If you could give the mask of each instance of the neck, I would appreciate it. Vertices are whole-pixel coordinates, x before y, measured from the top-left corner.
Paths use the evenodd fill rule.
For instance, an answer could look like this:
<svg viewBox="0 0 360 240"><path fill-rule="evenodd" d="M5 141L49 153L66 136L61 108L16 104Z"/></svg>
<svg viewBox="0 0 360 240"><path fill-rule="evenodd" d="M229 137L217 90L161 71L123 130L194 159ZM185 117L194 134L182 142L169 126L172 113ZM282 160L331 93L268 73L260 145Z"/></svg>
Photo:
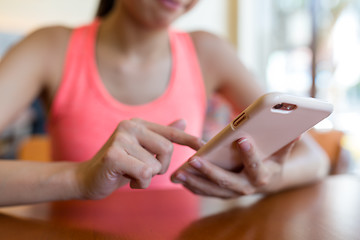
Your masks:
<svg viewBox="0 0 360 240"><path fill-rule="evenodd" d="M155 29L147 28L129 17L127 13L123 11L115 11L111 14L102 20L99 31L98 40L100 44L111 48L111 50L123 55L133 56L137 55L148 58L154 58L163 56L169 53L169 45L168 30L167 28Z"/></svg>

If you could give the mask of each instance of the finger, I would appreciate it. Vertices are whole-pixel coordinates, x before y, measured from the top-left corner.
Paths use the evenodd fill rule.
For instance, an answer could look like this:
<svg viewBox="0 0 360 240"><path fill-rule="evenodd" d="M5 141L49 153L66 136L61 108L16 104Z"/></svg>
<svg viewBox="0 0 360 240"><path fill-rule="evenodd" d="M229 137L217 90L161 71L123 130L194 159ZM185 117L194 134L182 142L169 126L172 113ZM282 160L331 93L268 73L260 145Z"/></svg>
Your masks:
<svg viewBox="0 0 360 240"><path fill-rule="evenodd" d="M105 168L106 166L109 179L117 176L115 175L121 175L130 179L132 189L133 188L139 188L143 189L148 187L151 181L152 175L152 169L148 165L129 155L121 149L113 147L107 153L104 157Z"/></svg>
<svg viewBox="0 0 360 240"><path fill-rule="evenodd" d="M244 174L232 172L219 167L207 161L204 161L197 157L193 157L187 162L200 173L212 182L221 188L224 189L230 190L235 192L239 195L247 195L255 192L255 189ZM197 185L194 182L193 185Z"/></svg>
<svg viewBox="0 0 360 240"><path fill-rule="evenodd" d="M156 157L161 166L156 173L162 174L167 170L170 163L171 156L173 148L173 144L169 140L153 131L149 129L144 125L145 121L138 119L134 119L129 121L123 121L118 125L116 138L118 142L127 145L139 145L151 154Z"/></svg>
<svg viewBox="0 0 360 240"><path fill-rule="evenodd" d="M152 176L156 175L157 174L161 171L163 167L161 163L155 158L154 154L151 153L145 149L138 143L136 139L131 137L127 135L119 134L115 139L113 143L113 147L121 148L129 155L143 162L152 168Z"/></svg>
<svg viewBox="0 0 360 240"><path fill-rule="evenodd" d="M161 125L159 124L154 123L145 121L140 119L135 120L140 121L149 129L166 138L172 142L182 145L185 145L190 147L195 150L198 150L203 144L200 138L198 138L187 133L174 127Z"/></svg>
<svg viewBox="0 0 360 240"><path fill-rule="evenodd" d="M223 198L230 198L238 196L239 194L235 192L217 185L215 183L196 175L191 174L187 173L189 172L179 171L174 176L177 181L182 183L185 188L186 188L195 194L203 196L209 196Z"/></svg>
<svg viewBox="0 0 360 240"><path fill-rule="evenodd" d="M142 146L147 150L153 154L154 154L157 160L160 164L160 168L158 172L158 174L162 174L166 172L170 164L172 154L173 150L173 144L167 139L160 135L149 130L145 128L144 131L139 132L137 135L139 143Z"/></svg>
<svg viewBox="0 0 360 240"><path fill-rule="evenodd" d="M183 119L179 119L169 124L168 126L176 128L180 130L184 131L186 127L186 121Z"/></svg>
<svg viewBox="0 0 360 240"><path fill-rule="evenodd" d="M254 186L262 186L268 183L269 178L269 174L262 160L258 157L257 156L251 143L250 143L248 139L244 138L240 138L237 142L237 145L240 152L243 157L243 159L244 169L247 175L251 182Z"/></svg>

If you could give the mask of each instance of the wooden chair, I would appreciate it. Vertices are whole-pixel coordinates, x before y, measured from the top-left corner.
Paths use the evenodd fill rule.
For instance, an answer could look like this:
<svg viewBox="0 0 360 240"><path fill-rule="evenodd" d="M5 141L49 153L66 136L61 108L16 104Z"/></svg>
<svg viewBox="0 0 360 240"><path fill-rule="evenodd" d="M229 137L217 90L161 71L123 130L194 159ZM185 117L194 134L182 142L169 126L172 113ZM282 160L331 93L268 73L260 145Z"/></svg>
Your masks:
<svg viewBox="0 0 360 240"><path fill-rule="evenodd" d="M328 130L324 131L312 129L309 132L310 134L318 143L324 150L327 154L330 160L331 167L330 170L330 174L339 174L348 172L352 161L348 154L346 154L346 150L342 147L341 143L344 136L344 132L337 130Z"/></svg>
<svg viewBox="0 0 360 240"><path fill-rule="evenodd" d="M47 162L51 161L50 146L50 141L48 136L46 135L33 135L23 140L24 141L20 144L17 156L17 158L21 160L25 160L36 161Z"/></svg>

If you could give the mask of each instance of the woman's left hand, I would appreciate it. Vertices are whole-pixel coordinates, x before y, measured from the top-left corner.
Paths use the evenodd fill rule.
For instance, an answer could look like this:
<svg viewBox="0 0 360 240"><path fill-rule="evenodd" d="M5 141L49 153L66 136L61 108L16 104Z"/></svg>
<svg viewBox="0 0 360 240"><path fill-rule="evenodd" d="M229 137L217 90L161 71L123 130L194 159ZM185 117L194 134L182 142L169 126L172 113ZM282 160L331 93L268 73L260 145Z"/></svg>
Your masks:
<svg viewBox="0 0 360 240"><path fill-rule="evenodd" d="M284 162L292 148L295 141L290 143L265 160L259 158L255 149L248 139L242 138L237 141L237 145L242 157L243 167L240 172L233 172L219 167L198 157L191 157L188 162L196 171L179 170L172 175L172 181L183 184L188 189L192 192L199 195L223 198L230 198L257 193L262 193L274 191L280 188L282 181L282 171Z"/></svg>

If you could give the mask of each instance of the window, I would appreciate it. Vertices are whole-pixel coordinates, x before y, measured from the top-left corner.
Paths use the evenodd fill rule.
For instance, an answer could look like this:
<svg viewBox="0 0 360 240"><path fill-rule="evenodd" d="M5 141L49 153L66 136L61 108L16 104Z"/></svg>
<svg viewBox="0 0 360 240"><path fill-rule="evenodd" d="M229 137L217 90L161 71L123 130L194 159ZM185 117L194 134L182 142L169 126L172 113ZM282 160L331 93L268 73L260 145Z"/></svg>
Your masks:
<svg viewBox="0 0 360 240"><path fill-rule="evenodd" d="M342 143L343 148L348 150L359 165L360 158L360 69L358 65L360 61L360 1L348 0L244 0L239 7L239 54L264 84L268 91L282 91L307 96L312 96L330 101L334 104L335 110L329 119L317 127L323 128L334 128L346 133ZM252 28L248 27L250 21Z"/></svg>

